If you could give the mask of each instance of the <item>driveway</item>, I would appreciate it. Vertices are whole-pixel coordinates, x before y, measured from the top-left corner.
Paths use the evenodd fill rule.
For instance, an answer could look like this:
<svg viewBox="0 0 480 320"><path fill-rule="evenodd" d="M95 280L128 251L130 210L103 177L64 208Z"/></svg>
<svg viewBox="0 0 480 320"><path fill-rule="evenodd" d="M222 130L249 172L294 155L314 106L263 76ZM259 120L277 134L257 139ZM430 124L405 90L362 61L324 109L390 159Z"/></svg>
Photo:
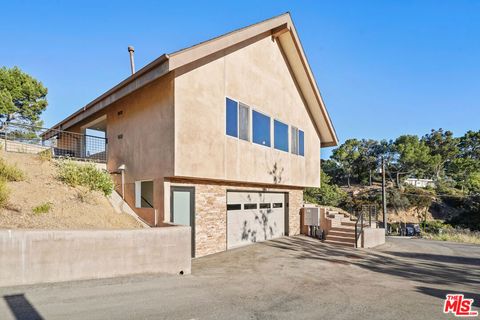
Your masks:
<svg viewBox="0 0 480 320"><path fill-rule="evenodd" d="M389 238L386 244L376 249L359 250L329 246L313 239L298 236L266 242L193 260L193 275L179 276L146 275L104 280L83 281L8 288L0 288L0 319L35 319L39 317L46 319L321 319L433 319L454 318L442 314L443 300L447 292L463 293L470 298L474 298L477 311L480 306L480 246L410 239Z"/></svg>

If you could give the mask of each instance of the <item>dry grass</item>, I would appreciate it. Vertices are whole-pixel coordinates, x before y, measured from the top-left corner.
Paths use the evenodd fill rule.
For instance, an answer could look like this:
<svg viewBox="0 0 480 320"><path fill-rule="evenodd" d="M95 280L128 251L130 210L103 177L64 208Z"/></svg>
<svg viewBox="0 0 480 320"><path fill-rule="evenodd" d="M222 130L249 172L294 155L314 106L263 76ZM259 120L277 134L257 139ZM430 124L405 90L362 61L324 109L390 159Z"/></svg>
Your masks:
<svg viewBox="0 0 480 320"><path fill-rule="evenodd" d="M86 191L80 188L67 185L57 179L58 169L54 161L43 161L37 155L14 153L6 153L1 150L0 155L7 164L13 164L25 174L24 181L7 182L10 196L4 208L0 208L0 228L49 229L129 229L142 227L134 218L126 214L120 214L116 213L108 200L101 191ZM32 209L46 203L51 203L50 211L36 215ZM0 181L0 197L2 188Z"/></svg>
<svg viewBox="0 0 480 320"><path fill-rule="evenodd" d="M444 230L440 233L436 234L428 233L422 234L422 237L428 239L442 241L448 241L465 243L476 244L480 244L480 232L473 232L468 230L454 229L447 229L449 230Z"/></svg>
<svg viewBox="0 0 480 320"><path fill-rule="evenodd" d="M49 149L45 149L47 150L42 151L37 154L39 160L43 161L41 162L47 161L51 161L52 159L52 151Z"/></svg>
<svg viewBox="0 0 480 320"><path fill-rule="evenodd" d="M21 170L15 165L7 163L3 158L0 158L0 177L3 178L8 181L21 181L25 180L25 175L23 171Z"/></svg>
<svg viewBox="0 0 480 320"><path fill-rule="evenodd" d="M10 192L10 191L7 185L7 181L5 180L6 179L0 178L0 208L2 208L6 206L7 205Z"/></svg>

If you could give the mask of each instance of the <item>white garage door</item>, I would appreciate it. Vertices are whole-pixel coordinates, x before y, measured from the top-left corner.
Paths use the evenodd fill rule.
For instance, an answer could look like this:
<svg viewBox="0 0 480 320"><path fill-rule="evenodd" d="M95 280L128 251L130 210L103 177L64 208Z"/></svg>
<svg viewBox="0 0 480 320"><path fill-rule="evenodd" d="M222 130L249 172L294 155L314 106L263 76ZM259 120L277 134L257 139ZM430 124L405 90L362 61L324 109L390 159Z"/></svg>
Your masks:
<svg viewBox="0 0 480 320"><path fill-rule="evenodd" d="M276 238L283 236L285 231L285 195L281 193L255 192L234 192L232 191L227 193L227 248L229 249L249 244L254 242L258 242Z"/></svg>

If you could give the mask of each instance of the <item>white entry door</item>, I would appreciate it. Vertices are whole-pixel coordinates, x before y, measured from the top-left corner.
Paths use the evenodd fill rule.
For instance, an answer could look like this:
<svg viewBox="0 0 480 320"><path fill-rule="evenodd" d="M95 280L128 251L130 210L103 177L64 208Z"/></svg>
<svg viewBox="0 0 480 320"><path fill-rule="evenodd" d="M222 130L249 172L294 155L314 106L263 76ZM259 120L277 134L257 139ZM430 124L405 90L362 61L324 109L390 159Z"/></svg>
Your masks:
<svg viewBox="0 0 480 320"><path fill-rule="evenodd" d="M285 231L285 194L281 193L257 192L242 192L232 191L227 193L227 248L229 249L246 245L251 243L263 241L280 237L284 235Z"/></svg>
<svg viewBox="0 0 480 320"><path fill-rule="evenodd" d="M195 189L192 187L176 186L172 186L170 190L171 194L170 196L171 198L170 208L171 212L171 222L175 224L182 225L191 226L191 241L192 257L196 256L195 255Z"/></svg>

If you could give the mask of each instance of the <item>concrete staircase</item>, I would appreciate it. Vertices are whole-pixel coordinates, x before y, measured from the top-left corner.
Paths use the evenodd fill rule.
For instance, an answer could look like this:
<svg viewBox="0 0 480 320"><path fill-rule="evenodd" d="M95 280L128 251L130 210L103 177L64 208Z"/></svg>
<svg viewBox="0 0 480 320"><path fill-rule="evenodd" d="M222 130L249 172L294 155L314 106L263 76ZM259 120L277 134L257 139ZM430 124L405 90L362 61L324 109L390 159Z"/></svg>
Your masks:
<svg viewBox="0 0 480 320"><path fill-rule="evenodd" d="M339 213L335 211L327 211L326 218L330 225L328 232L324 241L325 243L349 247L355 247L355 221L350 220L350 216L348 215Z"/></svg>

